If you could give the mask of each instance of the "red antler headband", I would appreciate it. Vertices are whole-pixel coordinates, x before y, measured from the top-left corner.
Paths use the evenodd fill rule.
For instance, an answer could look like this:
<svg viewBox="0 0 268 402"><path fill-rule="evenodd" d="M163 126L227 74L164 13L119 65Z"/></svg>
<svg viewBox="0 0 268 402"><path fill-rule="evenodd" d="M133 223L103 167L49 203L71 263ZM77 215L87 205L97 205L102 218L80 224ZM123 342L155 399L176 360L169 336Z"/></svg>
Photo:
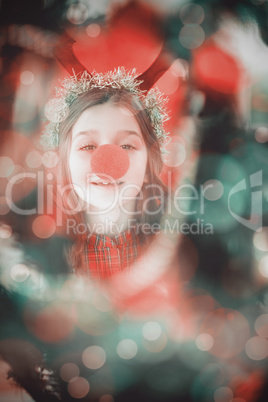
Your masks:
<svg viewBox="0 0 268 402"><path fill-rule="evenodd" d="M73 43L76 41L65 32L61 40L55 50L55 57L72 76L63 80L61 88L56 88L56 97L48 102L45 108L45 115L49 121L45 128L42 140L44 145L48 148L52 149L57 147L59 143L59 133L60 123L67 117L70 105L77 97L93 88L103 88L110 87L119 89L124 88L139 97L150 120L163 152L165 152L164 147L168 141L166 133L163 126L168 117L165 106L167 101L157 89L153 89L149 90L154 84L165 72L169 67L173 60L170 54L165 51L164 46L158 56L145 72L138 76L136 74L136 70L127 71L122 67L104 74L93 72L91 75L79 61L73 53ZM84 71L76 75L75 71Z"/></svg>
<svg viewBox="0 0 268 402"><path fill-rule="evenodd" d="M48 102L45 108L45 115L49 121L45 128L43 138L43 142L46 147L50 149L58 147L59 143L59 134L60 124L68 116L69 108L75 99L94 88L98 88L102 89L107 88L124 89L138 96L142 103L151 123L163 151L163 149L167 141L167 134L164 129L163 124L168 118L165 107L167 101L157 88L152 88L147 92L140 88L143 81L137 80L136 70L127 71L122 67L104 74L94 72L91 74L85 71L82 74L74 75L63 80L62 87L56 89L56 97Z"/></svg>

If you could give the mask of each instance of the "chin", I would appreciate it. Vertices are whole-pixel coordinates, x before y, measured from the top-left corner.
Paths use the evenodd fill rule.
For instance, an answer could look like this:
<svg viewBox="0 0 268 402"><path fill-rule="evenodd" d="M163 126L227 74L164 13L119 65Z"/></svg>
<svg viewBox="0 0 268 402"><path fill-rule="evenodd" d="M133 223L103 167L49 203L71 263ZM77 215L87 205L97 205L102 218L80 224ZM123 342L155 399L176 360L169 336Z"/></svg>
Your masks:
<svg viewBox="0 0 268 402"><path fill-rule="evenodd" d="M104 197L101 199L94 200L91 196L91 199L84 200L86 203L88 207L88 209L93 211L96 210L100 213L107 213L114 210L114 209L118 204L113 200L115 199L110 200Z"/></svg>

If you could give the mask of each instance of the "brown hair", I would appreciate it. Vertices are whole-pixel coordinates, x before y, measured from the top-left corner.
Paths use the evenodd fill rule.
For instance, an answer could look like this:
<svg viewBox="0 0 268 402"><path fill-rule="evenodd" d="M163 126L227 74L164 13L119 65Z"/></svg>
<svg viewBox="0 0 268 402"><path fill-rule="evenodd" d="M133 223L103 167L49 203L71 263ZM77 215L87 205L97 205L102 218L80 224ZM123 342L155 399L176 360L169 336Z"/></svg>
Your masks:
<svg viewBox="0 0 268 402"><path fill-rule="evenodd" d="M147 170L146 175L149 184L154 184L155 186L147 186L144 184L141 190L144 196L142 200L137 201L136 206L137 211L142 211L141 215L137 215L137 222L151 224L160 221L161 213L151 214L145 214L143 206L145 200L147 200L147 207L151 211L160 211L158 199L159 195L156 191L156 186L159 186L163 191L163 193L166 197L167 191L159 176L163 165L159 143L149 118L144 108L140 99L135 95L124 89L105 88L105 89L95 88L81 95L71 104L67 118L60 124L59 135L60 135L59 148L59 156L58 179L63 186L71 186L71 175L67 161L69 156L71 143L71 131L73 126L81 114L87 109L93 106L100 105L108 102L124 107L133 113L140 127L147 150L148 154ZM70 262L75 268L81 264L81 254L87 234L81 234L76 239L70 254ZM78 201L78 197L73 189L68 196L68 201L65 196L62 200L62 204L64 208L70 209L70 204L77 205ZM77 224L85 222L83 211L73 215ZM145 241L145 237L140 240Z"/></svg>

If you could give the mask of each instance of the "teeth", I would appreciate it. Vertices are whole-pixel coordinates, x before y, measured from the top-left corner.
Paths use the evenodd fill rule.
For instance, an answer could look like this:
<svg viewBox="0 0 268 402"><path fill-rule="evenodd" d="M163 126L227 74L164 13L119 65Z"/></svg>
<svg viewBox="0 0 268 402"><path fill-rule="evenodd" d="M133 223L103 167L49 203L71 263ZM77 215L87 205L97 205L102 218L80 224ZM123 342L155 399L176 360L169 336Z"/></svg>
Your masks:
<svg viewBox="0 0 268 402"><path fill-rule="evenodd" d="M102 182L102 184L106 185L111 184L119 184L122 182Z"/></svg>
<svg viewBox="0 0 268 402"><path fill-rule="evenodd" d="M97 182L94 184L99 184L106 185L113 184L116 185L114 184L118 185L122 183L123 182L118 182L120 181L116 182Z"/></svg>

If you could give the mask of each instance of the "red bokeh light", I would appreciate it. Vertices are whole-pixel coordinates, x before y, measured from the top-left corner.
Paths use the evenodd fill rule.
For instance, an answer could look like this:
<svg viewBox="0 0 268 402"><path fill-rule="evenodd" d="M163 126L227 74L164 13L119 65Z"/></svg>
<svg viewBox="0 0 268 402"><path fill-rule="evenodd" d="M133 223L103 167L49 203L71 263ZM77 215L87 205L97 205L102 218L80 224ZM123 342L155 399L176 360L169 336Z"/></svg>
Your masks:
<svg viewBox="0 0 268 402"><path fill-rule="evenodd" d="M250 334L249 325L245 317L240 312L229 309L219 308L208 314L203 320L200 328L202 333L206 333L212 336L214 340L213 346L209 352L215 356L220 358L227 359L237 355L243 351Z"/></svg>
<svg viewBox="0 0 268 402"><path fill-rule="evenodd" d="M33 220L32 227L33 232L38 238L45 239L50 237L55 233L56 229L56 224L53 218L49 216L45 215L41 215L37 217Z"/></svg>
<svg viewBox="0 0 268 402"><path fill-rule="evenodd" d="M194 78L196 81L198 86L225 94L235 94L239 92L241 88L242 80L244 77L244 70L239 61L212 42L208 42L193 52L193 62L192 69Z"/></svg>
<svg viewBox="0 0 268 402"><path fill-rule="evenodd" d="M54 303L47 306L36 311L29 307L28 308L25 313L25 323L29 330L39 339L45 342L50 343L54 343L62 341L71 336L72 332L74 328L74 323L75 319L69 306L66 304Z"/></svg>

